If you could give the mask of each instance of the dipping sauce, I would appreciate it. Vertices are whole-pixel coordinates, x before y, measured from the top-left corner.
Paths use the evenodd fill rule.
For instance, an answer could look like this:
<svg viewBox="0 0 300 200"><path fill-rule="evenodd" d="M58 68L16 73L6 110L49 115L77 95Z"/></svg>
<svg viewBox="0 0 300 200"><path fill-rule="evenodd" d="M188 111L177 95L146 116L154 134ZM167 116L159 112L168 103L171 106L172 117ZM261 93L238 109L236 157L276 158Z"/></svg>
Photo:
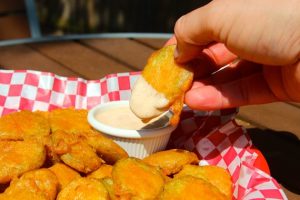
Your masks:
<svg viewBox="0 0 300 200"><path fill-rule="evenodd" d="M141 76L136 82L132 90L132 92L130 100L130 107L131 109L139 118L144 119L150 119L159 115L168 110L169 101L165 96L165 95L161 93L156 90ZM144 100L147 99L147 101Z"/></svg>
<svg viewBox="0 0 300 200"><path fill-rule="evenodd" d="M139 118L134 114L128 106L123 106L121 107L112 108L105 110L104 110L95 114L95 118L100 122L109 126L122 129L137 130L139 130L144 127L148 124L153 122L154 121L158 119L156 118L155 118L146 123L145 123Z"/></svg>

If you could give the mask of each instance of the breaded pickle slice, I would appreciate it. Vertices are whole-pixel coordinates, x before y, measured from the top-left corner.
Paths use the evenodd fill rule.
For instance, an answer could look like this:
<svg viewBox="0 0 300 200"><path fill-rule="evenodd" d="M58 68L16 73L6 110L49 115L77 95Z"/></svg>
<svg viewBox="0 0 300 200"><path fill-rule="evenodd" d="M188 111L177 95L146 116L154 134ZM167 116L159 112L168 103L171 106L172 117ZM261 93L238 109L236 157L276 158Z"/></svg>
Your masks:
<svg viewBox="0 0 300 200"><path fill-rule="evenodd" d="M17 112L11 113L0 118L0 140L23 140L27 138L36 137L41 137L46 136L50 134L50 128L48 120L41 112L21 111Z"/></svg>
<svg viewBox="0 0 300 200"><path fill-rule="evenodd" d="M185 165L181 171L177 174L175 175L175 179L176 178L184 176L189 175L200 178L209 182L221 191L222 193L228 197L228 199L232 199L232 183L231 178L228 172L224 169L220 167L216 166L201 166L189 165Z"/></svg>
<svg viewBox="0 0 300 200"><path fill-rule="evenodd" d="M165 184L163 191L158 197L157 199L160 200L200 200L198 199L205 200L227 200L226 198L218 189L208 182L202 179L191 176L184 176L179 178L178 178L171 181Z"/></svg>
<svg viewBox="0 0 300 200"><path fill-rule="evenodd" d="M83 137L85 137L86 141L90 146L94 148L97 153L105 162L109 164L113 164L117 161L123 158L127 158L128 157L128 153L120 146L111 139L96 131L91 131L79 134Z"/></svg>
<svg viewBox="0 0 300 200"><path fill-rule="evenodd" d="M51 139L50 148L54 153L52 154L57 154L62 161L67 165L80 172L87 173L94 171L99 168L104 161L98 156L93 148L89 145L87 143L83 137L82 139L79 135L58 130L51 134Z"/></svg>
<svg viewBox="0 0 300 200"><path fill-rule="evenodd" d="M122 158L128 157L127 152L111 139L96 131L90 126L87 120L87 115L88 111L83 109L79 110L76 110L72 108L65 109L57 109L50 112L49 116L50 124L52 132L61 131L72 134L78 135L81 139L86 141L91 147L95 149L98 155L109 164L114 164L118 160Z"/></svg>
<svg viewBox="0 0 300 200"><path fill-rule="evenodd" d="M59 193L57 197L57 200L109 200L109 195L106 189L102 183L99 180L87 178L79 178L74 180L69 184L61 191Z"/></svg>
<svg viewBox="0 0 300 200"><path fill-rule="evenodd" d="M40 144L36 142L30 141L0 141L0 183L5 183L9 182L12 178L20 175L30 170L36 169L42 166L45 160L46 156L46 152L43 144Z"/></svg>
<svg viewBox="0 0 300 200"><path fill-rule="evenodd" d="M156 168L147 164L140 160L135 158L126 158L119 161L114 165L112 173L113 182L114 190L116 196L121 199L144 200L156 199L157 195L161 192L164 184L164 178L160 171Z"/></svg>
<svg viewBox="0 0 300 200"><path fill-rule="evenodd" d="M134 113L142 119L155 117L171 108L174 114L174 115L171 121L172 124L177 124L179 120L179 116L183 107L184 93L191 87L194 74L190 66L175 63L174 56L175 45L169 45L171 46L166 46L153 53L149 58L141 76L133 88L130 106ZM145 110L148 110L152 112L146 113ZM148 99L147 103L144 99Z"/></svg>
<svg viewBox="0 0 300 200"><path fill-rule="evenodd" d="M73 180L77 178L81 177L79 173L76 171L72 169L66 165L61 163L57 163L55 164L49 168L56 176L59 184L59 188L58 186L59 191L65 187L67 185Z"/></svg>
<svg viewBox="0 0 300 200"><path fill-rule="evenodd" d="M99 180L107 177L111 178L112 176L112 172L113 166L105 164L102 164L98 169L91 173L87 175L88 178L92 178L99 179Z"/></svg>
<svg viewBox="0 0 300 200"><path fill-rule="evenodd" d="M168 150L157 152L143 159L143 161L153 166L159 167L165 175L170 175L174 174L178 172L182 169L184 165L189 164L198 164L199 161L197 155L194 153L186 150L178 149L170 149L172 150Z"/></svg>
<svg viewBox="0 0 300 200"><path fill-rule="evenodd" d="M12 199L17 200L55 200L56 198L58 186L58 182L55 174L48 169L43 168L24 173L21 177L13 180L10 185L5 191L4 193L0 195L0 199L4 199L8 200Z"/></svg>
<svg viewBox="0 0 300 200"><path fill-rule="evenodd" d="M66 109L56 109L51 111L49 115L51 130L53 132L60 130L70 133L77 133L82 132L89 131L92 129L87 120L87 115L88 111L84 109L64 108Z"/></svg>

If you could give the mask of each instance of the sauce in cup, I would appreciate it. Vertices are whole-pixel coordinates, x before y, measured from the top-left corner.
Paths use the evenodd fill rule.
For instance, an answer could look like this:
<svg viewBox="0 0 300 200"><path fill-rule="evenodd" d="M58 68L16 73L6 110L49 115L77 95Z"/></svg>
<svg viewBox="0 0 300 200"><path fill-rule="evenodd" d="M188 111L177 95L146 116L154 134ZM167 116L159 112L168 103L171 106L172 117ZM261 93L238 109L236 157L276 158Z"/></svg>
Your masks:
<svg viewBox="0 0 300 200"><path fill-rule="evenodd" d="M155 152L163 150L166 148L168 141L172 132L176 127L176 126L170 124L170 117L167 113L162 116L158 116L159 120L155 118L147 123L144 123L142 120L135 116L131 110L129 105L129 101L111 101L113 102L102 103L96 106L89 110L88 117L88 121L93 128L97 130L102 134L112 139L123 148L124 148L131 157L144 158L149 155Z"/></svg>
<svg viewBox="0 0 300 200"><path fill-rule="evenodd" d="M122 107L112 108L96 113L95 117L98 121L102 123L116 128L134 130L139 130L141 129L150 123L156 120L158 118L155 118L147 122L144 122L134 114L128 106L124 106Z"/></svg>

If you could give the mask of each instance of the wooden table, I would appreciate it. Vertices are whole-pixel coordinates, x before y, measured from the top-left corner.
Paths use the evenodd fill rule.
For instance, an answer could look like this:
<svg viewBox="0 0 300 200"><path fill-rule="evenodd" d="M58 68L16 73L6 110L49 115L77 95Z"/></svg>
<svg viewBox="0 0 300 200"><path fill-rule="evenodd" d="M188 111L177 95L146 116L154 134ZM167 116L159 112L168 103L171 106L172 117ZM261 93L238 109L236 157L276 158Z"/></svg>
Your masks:
<svg viewBox="0 0 300 200"><path fill-rule="evenodd" d="M27 69L52 72L59 75L81 77L87 79L98 79L110 73L133 71L141 70L145 64L146 59L155 49L159 48L165 43L166 39L91 39L85 40L44 43L38 43L12 46L0 47L0 68L5 69ZM284 188L289 199L300 199L300 144L299 140L300 136L300 104L284 103L280 102L258 106L246 106L241 108L237 118L238 123L246 127L254 143L263 153L269 164L272 174Z"/></svg>

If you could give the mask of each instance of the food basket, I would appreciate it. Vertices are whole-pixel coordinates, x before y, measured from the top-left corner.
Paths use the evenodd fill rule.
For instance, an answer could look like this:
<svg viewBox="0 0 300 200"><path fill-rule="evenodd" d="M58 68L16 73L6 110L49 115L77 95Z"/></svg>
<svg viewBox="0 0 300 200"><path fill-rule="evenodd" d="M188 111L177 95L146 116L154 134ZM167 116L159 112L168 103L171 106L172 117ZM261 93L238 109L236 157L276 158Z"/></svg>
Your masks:
<svg viewBox="0 0 300 200"><path fill-rule="evenodd" d="M195 152L201 160L199 165L216 165L227 169L231 175L233 183L233 193L234 199L287 199L284 193L277 182L267 173L264 167L256 162L259 158L260 152L253 150L252 143L244 128L236 124L234 117L237 113L237 109L218 110L213 112L199 111L193 111L188 109L184 109L177 129L173 132L168 145L169 148L183 148ZM89 109L100 103L111 101L124 100L129 100L131 88L140 74L140 72L112 74L105 77L99 80L85 80L80 78L62 77L51 73L26 70L0 70L0 116L19 110L28 110L32 111L39 110L46 111L58 108L74 107L78 109Z"/></svg>

